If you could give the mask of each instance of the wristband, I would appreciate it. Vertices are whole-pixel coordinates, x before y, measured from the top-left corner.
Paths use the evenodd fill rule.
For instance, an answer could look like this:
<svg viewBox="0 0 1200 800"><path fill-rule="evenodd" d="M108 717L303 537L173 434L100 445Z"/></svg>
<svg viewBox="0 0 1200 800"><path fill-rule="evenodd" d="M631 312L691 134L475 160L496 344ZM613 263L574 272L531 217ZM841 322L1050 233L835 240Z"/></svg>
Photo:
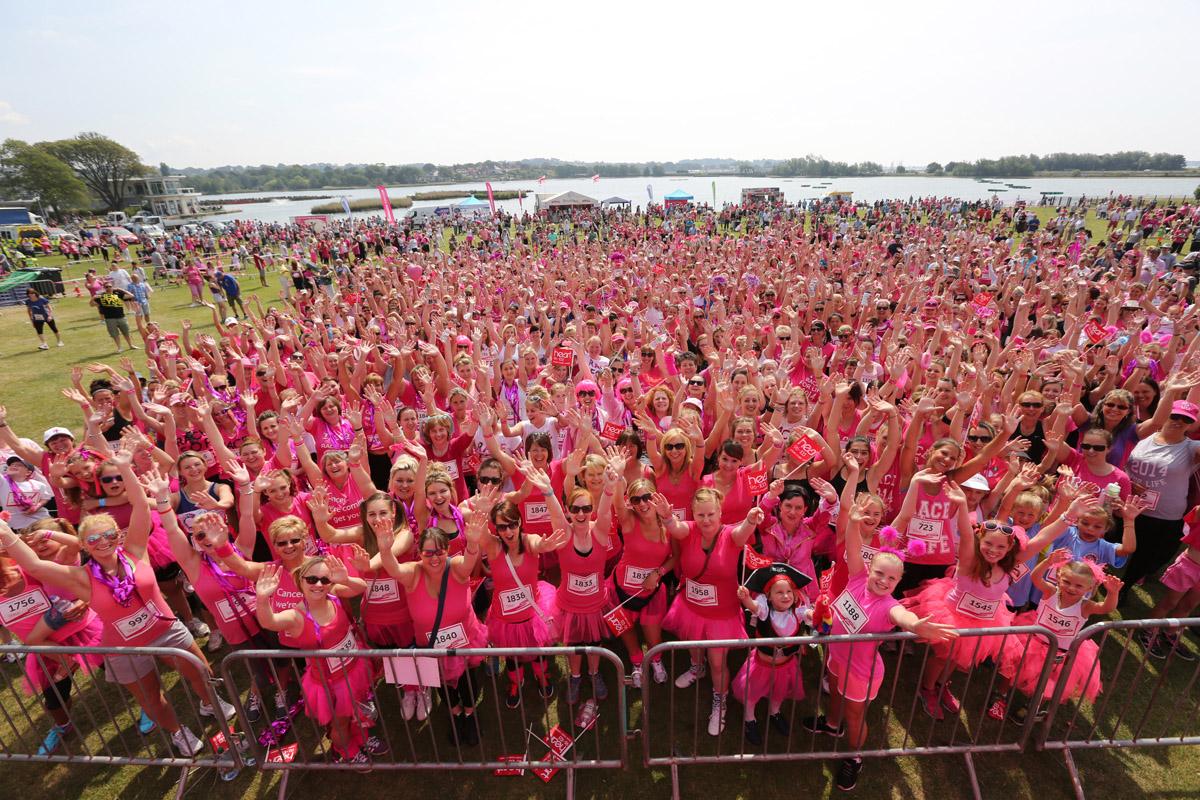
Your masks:
<svg viewBox="0 0 1200 800"><path fill-rule="evenodd" d="M98 507L101 508L105 508L107 504L107 502L106 498L100 498L98 501Z"/></svg>
<svg viewBox="0 0 1200 800"><path fill-rule="evenodd" d="M479 549L477 548L473 550L470 548L465 548L464 551L467 555L471 555L473 556L479 554Z"/></svg>
<svg viewBox="0 0 1200 800"><path fill-rule="evenodd" d="M219 557L226 558L234 554L234 547L227 541L220 545L213 548L213 552Z"/></svg>

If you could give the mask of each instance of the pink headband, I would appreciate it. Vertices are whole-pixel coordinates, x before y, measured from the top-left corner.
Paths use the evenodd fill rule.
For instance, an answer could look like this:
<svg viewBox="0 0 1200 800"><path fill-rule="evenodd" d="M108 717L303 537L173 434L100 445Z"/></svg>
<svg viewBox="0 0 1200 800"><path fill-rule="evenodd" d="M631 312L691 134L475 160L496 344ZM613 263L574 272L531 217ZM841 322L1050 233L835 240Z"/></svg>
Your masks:
<svg viewBox="0 0 1200 800"><path fill-rule="evenodd" d="M903 550L899 549L902 537L897 529L890 525L882 528L878 531L878 537L880 544L879 551L892 554L904 562L911 558L923 556L927 551L925 541L918 539L908 539Z"/></svg>

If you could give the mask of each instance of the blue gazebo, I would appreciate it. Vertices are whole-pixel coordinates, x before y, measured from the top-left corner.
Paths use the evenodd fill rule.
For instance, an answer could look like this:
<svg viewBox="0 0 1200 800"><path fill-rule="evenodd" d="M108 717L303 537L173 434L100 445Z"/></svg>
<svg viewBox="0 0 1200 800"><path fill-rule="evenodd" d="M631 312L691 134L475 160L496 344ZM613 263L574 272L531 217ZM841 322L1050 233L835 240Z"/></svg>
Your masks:
<svg viewBox="0 0 1200 800"><path fill-rule="evenodd" d="M668 210L679 207L685 207L694 199L693 195L681 189L678 189L664 196L663 200L665 209Z"/></svg>

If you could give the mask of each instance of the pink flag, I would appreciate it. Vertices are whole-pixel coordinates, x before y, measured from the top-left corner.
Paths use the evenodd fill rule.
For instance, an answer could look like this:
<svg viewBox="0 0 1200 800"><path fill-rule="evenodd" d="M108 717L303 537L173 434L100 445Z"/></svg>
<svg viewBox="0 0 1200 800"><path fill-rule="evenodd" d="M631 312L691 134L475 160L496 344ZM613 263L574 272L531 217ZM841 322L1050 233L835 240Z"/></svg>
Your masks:
<svg viewBox="0 0 1200 800"><path fill-rule="evenodd" d="M389 225L395 225L395 220L394 215L386 187L382 185L377 186L380 196L384 215Z"/></svg>
<svg viewBox="0 0 1200 800"><path fill-rule="evenodd" d="M544 174L537 179L538 184L544 184L546 177Z"/></svg>
<svg viewBox="0 0 1200 800"><path fill-rule="evenodd" d="M496 210L492 186L488 181L485 185L487 192L490 209L493 216L496 214Z"/></svg>
<svg viewBox="0 0 1200 800"><path fill-rule="evenodd" d="M598 174L594 174L591 179L594 182L598 182L600 179L600 175Z"/></svg>

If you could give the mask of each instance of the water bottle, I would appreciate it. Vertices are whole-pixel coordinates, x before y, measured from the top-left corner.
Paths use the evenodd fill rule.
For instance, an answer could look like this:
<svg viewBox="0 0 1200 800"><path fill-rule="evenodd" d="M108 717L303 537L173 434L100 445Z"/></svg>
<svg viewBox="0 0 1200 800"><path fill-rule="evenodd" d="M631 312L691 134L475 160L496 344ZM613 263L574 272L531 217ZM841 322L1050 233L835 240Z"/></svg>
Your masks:
<svg viewBox="0 0 1200 800"><path fill-rule="evenodd" d="M1103 493L1104 497L1104 506L1106 510L1111 510L1115 502L1119 500L1120 494L1120 487L1116 482L1111 482L1105 486Z"/></svg>
<svg viewBox="0 0 1200 800"><path fill-rule="evenodd" d="M590 698L584 702L576 716L575 721L575 726L580 732L589 730L594 723L598 714L597 704L594 699Z"/></svg>

